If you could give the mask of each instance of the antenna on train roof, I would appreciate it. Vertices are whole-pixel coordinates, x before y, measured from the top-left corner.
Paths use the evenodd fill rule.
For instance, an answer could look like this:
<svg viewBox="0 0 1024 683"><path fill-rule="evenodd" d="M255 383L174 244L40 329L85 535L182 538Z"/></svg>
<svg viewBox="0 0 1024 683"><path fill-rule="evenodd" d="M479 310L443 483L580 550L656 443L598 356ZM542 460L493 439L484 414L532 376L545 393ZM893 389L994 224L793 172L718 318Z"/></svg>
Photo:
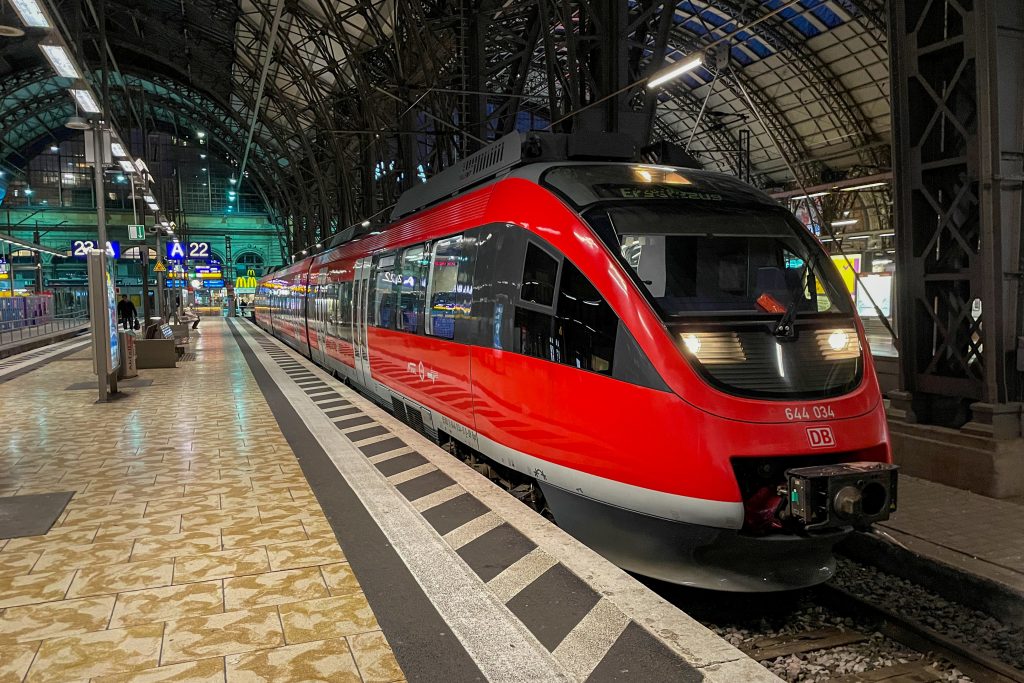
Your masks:
<svg viewBox="0 0 1024 683"><path fill-rule="evenodd" d="M637 161L637 149L633 138L625 134L581 132L566 134L539 132L520 133L512 132L438 173L426 182L411 188L401 195L391 215L392 221L413 213L491 179L518 166L529 163L580 160Z"/></svg>

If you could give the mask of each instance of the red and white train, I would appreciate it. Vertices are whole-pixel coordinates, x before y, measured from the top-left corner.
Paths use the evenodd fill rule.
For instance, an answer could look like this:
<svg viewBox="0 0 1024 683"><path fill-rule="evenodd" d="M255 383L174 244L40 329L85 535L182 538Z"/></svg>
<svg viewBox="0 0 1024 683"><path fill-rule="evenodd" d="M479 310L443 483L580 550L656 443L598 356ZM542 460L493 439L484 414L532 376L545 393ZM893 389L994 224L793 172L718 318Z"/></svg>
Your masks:
<svg viewBox="0 0 1024 683"><path fill-rule="evenodd" d="M807 586L828 579L834 570L832 547L853 528L886 518L895 507L896 481L882 400L861 324L842 281L821 245L790 213L756 189L723 174L631 162L633 148L614 136L591 139L551 134L509 135L402 195L389 225L338 238L338 244L262 278L255 309L259 325L427 434L538 486L557 524L625 569L672 582L722 590L761 591Z"/></svg>

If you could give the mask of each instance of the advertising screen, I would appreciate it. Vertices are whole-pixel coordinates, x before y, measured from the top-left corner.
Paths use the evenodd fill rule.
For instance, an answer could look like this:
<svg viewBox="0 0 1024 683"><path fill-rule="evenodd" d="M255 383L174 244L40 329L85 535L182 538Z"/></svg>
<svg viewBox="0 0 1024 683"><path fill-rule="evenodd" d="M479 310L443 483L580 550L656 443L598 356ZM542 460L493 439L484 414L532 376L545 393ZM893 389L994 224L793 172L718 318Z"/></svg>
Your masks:
<svg viewBox="0 0 1024 683"><path fill-rule="evenodd" d="M120 355L118 329L116 291L114 280L114 271L115 265L112 259L107 259L105 273L110 333L110 369L113 370L119 366Z"/></svg>

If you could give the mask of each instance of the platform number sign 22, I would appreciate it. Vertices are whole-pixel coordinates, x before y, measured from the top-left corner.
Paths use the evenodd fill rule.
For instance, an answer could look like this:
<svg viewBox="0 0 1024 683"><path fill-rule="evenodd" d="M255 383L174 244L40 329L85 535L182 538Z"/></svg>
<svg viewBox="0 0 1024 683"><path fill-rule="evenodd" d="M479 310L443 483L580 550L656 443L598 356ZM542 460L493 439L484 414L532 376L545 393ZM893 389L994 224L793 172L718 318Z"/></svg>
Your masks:
<svg viewBox="0 0 1024 683"><path fill-rule="evenodd" d="M207 259L211 257L210 243L204 242L189 242L185 243L177 242L172 242L167 244L167 258L171 260L196 259Z"/></svg>

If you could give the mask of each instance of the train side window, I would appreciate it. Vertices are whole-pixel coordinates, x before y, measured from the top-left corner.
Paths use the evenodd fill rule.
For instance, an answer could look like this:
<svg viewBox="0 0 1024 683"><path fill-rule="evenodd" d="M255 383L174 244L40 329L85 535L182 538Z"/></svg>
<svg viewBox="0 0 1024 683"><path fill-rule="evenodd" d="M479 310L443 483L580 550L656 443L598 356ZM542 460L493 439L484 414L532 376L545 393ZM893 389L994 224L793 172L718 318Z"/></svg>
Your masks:
<svg viewBox="0 0 1024 683"><path fill-rule="evenodd" d="M425 245L417 245L404 250L400 261L399 311L398 329L408 332L417 333L423 315L428 267L430 262Z"/></svg>
<svg viewBox="0 0 1024 683"><path fill-rule="evenodd" d="M521 301L534 303L543 306L552 306L558 272L558 261L531 241L527 247L520 295Z"/></svg>
<svg viewBox="0 0 1024 683"><path fill-rule="evenodd" d="M454 322L460 306L465 306L464 297L459 295L459 273L463 236L459 235L438 241L433 246L427 289L427 299L429 307L425 328L427 334L448 339L454 339Z"/></svg>
<svg viewBox="0 0 1024 683"><path fill-rule="evenodd" d="M611 375L614 351L619 324L618 317L591 282L569 261L565 260L560 281L556 320L556 336L562 343L564 351L561 362L582 369L604 374Z"/></svg>
<svg viewBox="0 0 1024 683"><path fill-rule="evenodd" d="M354 283L352 280L339 283L339 290L338 299L339 309L338 318L339 322L338 331L338 337L351 343L353 341L351 325L353 321L352 310L353 289Z"/></svg>
<svg viewBox="0 0 1024 683"><path fill-rule="evenodd" d="M370 293L371 308L370 315L370 324L387 329L394 329L396 308L398 276L396 272L396 255L392 253L378 256L375 261L371 275L372 287Z"/></svg>
<svg viewBox="0 0 1024 683"><path fill-rule="evenodd" d="M521 354L554 362L561 362L562 354L561 342L554 334L554 316L550 314L528 308L516 306L513 327L513 351Z"/></svg>

